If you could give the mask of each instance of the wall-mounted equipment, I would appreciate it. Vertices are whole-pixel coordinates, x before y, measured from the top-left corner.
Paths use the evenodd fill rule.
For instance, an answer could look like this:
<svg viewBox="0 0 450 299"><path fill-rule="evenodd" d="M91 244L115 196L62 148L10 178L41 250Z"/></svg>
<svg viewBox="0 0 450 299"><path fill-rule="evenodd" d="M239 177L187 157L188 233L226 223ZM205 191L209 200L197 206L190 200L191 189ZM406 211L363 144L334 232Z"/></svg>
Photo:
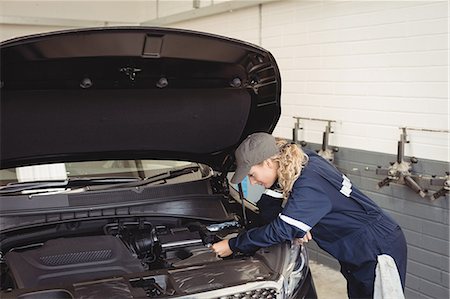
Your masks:
<svg viewBox="0 0 450 299"><path fill-rule="evenodd" d="M446 176L441 178L433 177L430 180L430 185L441 186L442 186L442 188L432 194L430 197L431 200L434 200L442 196L444 196L450 192L450 177L449 172L446 172Z"/></svg>
<svg viewBox="0 0 450 299"><path fill-rule="evenodd" d="M335 161L334 160L334 153L339 151L339 147L329 147L329 134L334 133L332 130L331 123L336 123L336 120L331 120L314 118L296 117L293 118L296 119L296 123L294 124L293 135L293 140L296 144L298 141L298 134L299 130L303 130L303 126L301 124L301 120L313 121L326 122L325 131L323 132L323 136L321 149L317 151L320 156L331 162ZM299 142L301 146L305 146L307 143L303 140Z"/></svg>
<svg viewBox="0 0 450 299"><path fill-rule="evenodd" d="M450 189L450 183L449 174L447 171L445 177L430 176L419 174L411 174L412 165L418 162L418 158L412 157L406 162L404 152L406 143L410 143L407 139L407 130L423 131L428 132L442 132L449 133L449 130L443 130L423 129L407 127L399 127L402 131L398 143L397 158L397 162L391 162L391 166L388 168L377 167L376 173L380 175L387 175L383 180L378 183L378 187L381 188L389 185L389 183L393 182L401 184L405 184L418 194L423 198L430 192L418 183L426 183L430 186L442 186L441 189L429 195L430 199L433 200L448 193Z"/></svg>
<svg viewBox="0 0 450 299"><path fill-rule="evenodd" d="M387 169L378 168L376 174L387 175L385 179L378 183L378 187L380 188L387 185L391 182L395 182L401 184L405 184L407 185L422 197L426 197L427 190L422 189L411 176L412 175L410 171L412 168L411 164L418 162L417 158L411 156L410 161L404 161L404 149L405 143L410 143L407 139L406 127L401 127L402 132L400 136L400 140L398 141L397 156L397 161L391 163L391 166Z"/></svg>

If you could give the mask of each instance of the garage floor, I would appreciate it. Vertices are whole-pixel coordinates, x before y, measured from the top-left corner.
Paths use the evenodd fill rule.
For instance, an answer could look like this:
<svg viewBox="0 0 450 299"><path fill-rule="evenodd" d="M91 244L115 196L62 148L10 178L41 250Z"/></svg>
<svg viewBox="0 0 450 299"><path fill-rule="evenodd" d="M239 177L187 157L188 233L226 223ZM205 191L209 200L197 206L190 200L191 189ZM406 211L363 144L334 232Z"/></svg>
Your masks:
<svg viewBox="0 0 450 299"><path fill-rule="evenodd" d="M348 298L347 293L346 286L346 282L342 274L338 271L318 263L310 260L309 263L315 286L318 297L318 299L344 299Z"/></svg>

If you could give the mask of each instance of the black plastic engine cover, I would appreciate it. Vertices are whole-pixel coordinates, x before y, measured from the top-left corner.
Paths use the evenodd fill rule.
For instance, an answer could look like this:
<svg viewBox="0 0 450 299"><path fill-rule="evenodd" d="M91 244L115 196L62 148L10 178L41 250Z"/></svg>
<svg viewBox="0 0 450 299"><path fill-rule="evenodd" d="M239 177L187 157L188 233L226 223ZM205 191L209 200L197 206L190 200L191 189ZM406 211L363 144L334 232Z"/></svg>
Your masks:
<svg viewBox="0 0 450 299"><path fill-rule="evenodd" d="M88 237L64 238L50 240L44 243L44 245L38 248L20 252L15 251L7 253L5 256L6 261L13 275L15 281L18 288L25 288L69 285L78 282L121 275L128 273L139 272L144 270L139 260L133 257L122 241L112 236L90 236Z"/></svg>

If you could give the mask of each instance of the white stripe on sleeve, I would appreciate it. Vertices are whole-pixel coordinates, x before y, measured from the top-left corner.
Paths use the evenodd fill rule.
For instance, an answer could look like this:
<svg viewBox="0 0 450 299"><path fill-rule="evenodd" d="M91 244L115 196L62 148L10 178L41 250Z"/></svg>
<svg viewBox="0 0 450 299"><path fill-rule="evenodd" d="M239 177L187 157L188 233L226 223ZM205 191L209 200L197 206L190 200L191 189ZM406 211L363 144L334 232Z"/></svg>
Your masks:
<svg viewBox="0 0 450 299"><path fill-rule="evenodd" d="M352 191L352 185L349 179L344 175L343 176L342 187L340 191L343 194L347 197L350 197L350 195Z"/></svg>
<svg viewBox="0 0 450 299"><path fill-rule="evenodd" d="M288 216L284 215L280 213L279 216L283 221L303 231L308 232L311 228L310 226L298 220L292 218Z"/></svg>
<svg viewBox="0 0 450 299"><path fill-rule="evenodd" d="M264 195L265 194L271 197L278 198L283 198L283 194L272 190L271 189L267 189L264 191Z"/></svg>

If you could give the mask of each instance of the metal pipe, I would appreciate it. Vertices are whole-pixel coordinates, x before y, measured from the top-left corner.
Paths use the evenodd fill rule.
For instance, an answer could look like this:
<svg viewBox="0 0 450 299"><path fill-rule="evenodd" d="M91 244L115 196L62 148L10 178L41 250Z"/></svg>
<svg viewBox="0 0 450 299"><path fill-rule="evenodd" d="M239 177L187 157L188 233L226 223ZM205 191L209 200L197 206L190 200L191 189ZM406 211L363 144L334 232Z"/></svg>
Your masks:
<svg viewBox="0 0 450 299"><path fill-rule="evenodd" d="M402 127L399 129L402 129L402 132L400 136L400 140L398 143L397 162L399 164L403 162L404 158L404 147L405 143L408 143L407 138L406 127Z"/></svg>
<svg viewBox="0 0 450 299"><path fill-rule="evenodd" d="M397 163L402 163L404 156L404 143L402 141L398 141L397 159Z"/></svg>
<svg viewBox="0 0 450 299"><path fill-rule="evenodd" d="M294 143L298 143L298 132L301 128L300 127L300 121L298 118L295 124L294 123L293 134L293 139L292 139Z"/></svg>
<svg viewBox="0 0 450 299"><path fill-rule="evenodd" d="M440 129L434 129L420 128L408 127L404 127L405 131L406 129L409 130L417 131L432 132L449 133L450 133L450 130ZM403 129L402 126L401 129Z"/></svg>
<svg viewBox="0 0 450 299"><path fill-rule="evenodd" d="M245 205L245 201L243 192L242 183L239 183L238 185L239 195L242 205L242 212L244 220L244 225L245 227L248 223L246 214Z"/></svg>
<svg viewBox="0 0 450 299"><path fill-rule="evenodd" d="M328 135L329 135L327 131L326 130L323 134L322 149L322 151L325 151L327 149L328 145L328 141L329 137Z"/></svg>
<svg viewBox="0 0 450 299"><path fill-rule="evenodd" d="M413 190L417 193L423 198L425 197L425 195L426 191L421 188L411 177L412 176L405 176L404 179L405 183Z"/></svg>
<svg viewBox="0 0 450 299"><path fill-rule="evenodd" d="M331 123L332 122L337 122L334 120L323 119L315 118L300 117L296 117L295 116L292 118L299 120L301 119L305 120L318 121L322 121Z"/></svg>

